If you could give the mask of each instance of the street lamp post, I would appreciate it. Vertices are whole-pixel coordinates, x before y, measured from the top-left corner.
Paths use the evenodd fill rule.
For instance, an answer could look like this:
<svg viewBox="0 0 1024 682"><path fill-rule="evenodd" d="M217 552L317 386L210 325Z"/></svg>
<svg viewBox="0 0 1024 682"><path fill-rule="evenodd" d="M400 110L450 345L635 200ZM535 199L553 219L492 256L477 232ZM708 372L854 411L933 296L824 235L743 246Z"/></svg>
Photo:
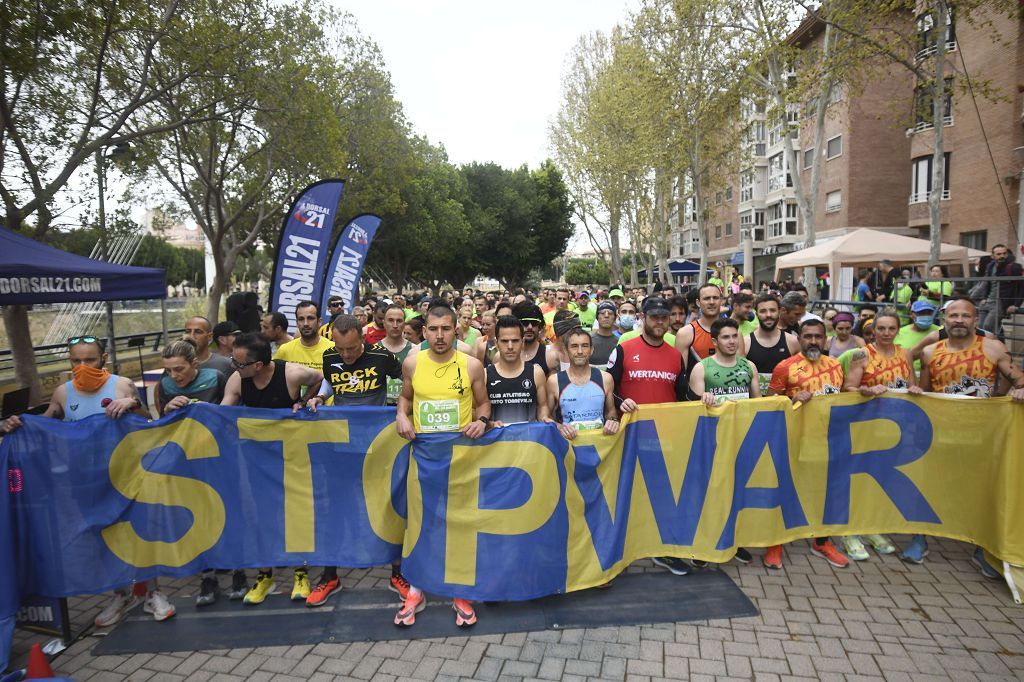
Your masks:
<svg viewBox="0 0 1024 682"><path fill-rule="evenodd" d="M106 225L105 206L105 160L109 158L116 163L120 163L130 160L132 155L131 146L128 142L122 142L112 147L109 154L103 154L108 147L97 150L96 157L98 188L98 224L100 235L101 259L108 262L111 254ZM107 321L107 348L112 366L115 374L119 373L119 363L117 358L113 312L113 302L109 300L105 302Z"/></svg>

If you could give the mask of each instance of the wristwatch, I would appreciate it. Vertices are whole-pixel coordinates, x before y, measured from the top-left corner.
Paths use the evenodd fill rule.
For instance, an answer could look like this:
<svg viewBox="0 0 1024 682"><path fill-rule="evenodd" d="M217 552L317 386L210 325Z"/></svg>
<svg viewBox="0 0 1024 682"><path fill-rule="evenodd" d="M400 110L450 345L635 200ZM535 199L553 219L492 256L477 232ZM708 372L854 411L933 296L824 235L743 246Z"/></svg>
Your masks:
<svg viewBox="0 0 1024 682"><path fill-rule="evenodd" d="M477 419L486 426L490 425L491 421L492 422L491 418L487 416L482 415Z"/></svg>

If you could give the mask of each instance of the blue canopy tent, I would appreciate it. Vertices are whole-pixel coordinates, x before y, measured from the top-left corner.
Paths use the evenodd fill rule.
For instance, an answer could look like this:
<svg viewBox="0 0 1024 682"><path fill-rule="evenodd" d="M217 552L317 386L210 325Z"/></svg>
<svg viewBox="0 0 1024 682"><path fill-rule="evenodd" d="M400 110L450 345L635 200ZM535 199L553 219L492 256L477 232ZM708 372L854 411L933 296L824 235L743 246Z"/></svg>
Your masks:
<svg viewBox="0 0 1024 682"><path fill-rule="evenodd" d="M671 280L675 282L681 281L684 276L693 276L698 275L700 268L699 264L689 260L683 259L669 259L668 264ZM653 269L653 278L660 277L660 269L657 264ZM647 269L638 271L638 277L647 278ZM709 267L708 272L712 271Z"/></svg>
<svg viewBox="0 0 1024 682"><path fill-rule="evenodd" d="M165 299L167 295L165 269L115 264L89 258L48 246L0 226L0 305L152 299ZM109 347L112 362L116 363L116 349ZM109 335L113 337L112 319L108 324ZM166 338L166 314L164 329Z"/></svg>

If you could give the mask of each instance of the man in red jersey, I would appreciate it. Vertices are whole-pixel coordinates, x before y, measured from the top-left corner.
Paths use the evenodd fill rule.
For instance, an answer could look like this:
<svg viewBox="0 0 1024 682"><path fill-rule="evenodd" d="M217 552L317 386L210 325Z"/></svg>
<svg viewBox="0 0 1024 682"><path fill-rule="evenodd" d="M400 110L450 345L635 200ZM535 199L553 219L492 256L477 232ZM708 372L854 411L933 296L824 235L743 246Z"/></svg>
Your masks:
<svg viewBox="0 0 1024 682"><path fill-rule="evenodd" d="M612 352L609 359L608 370L614 381L616 404L623 413L635 411L640 405L681 401L685 399L687 387L686 371L682 356L677 349L663 340L669 327L671 308L669 300L658 297L648 297L643 301L642 308L644 315L642 334L618 345ZM677 575L687 575L691 570L689 565L681 559L673 557L653 557L653 562Z"/></svg>

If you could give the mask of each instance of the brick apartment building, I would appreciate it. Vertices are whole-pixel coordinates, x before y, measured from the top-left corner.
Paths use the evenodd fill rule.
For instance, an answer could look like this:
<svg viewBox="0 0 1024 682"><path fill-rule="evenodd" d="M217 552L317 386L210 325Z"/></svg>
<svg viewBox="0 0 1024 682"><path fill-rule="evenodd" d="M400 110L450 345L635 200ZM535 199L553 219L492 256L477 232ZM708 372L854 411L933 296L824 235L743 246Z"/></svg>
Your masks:
<svg viewBox="0 0 1024 682"><path fill-rule="evenodd" d="M992 21L1001 39L994 38L992 28L965 22L954 25L947 39L947 68L952 89L944 131L948 190L943 199L943 240L985 250L1000 242L1015 244L1020 167L1013 149L1024 145L1024 118L1020 90L1024 90L1024 44L1021 21L1002 18ZM930 189L930 152L934 131L916 113L924 102L911 72L903 66L878 63L876 72L853 92L841 86L833 92L825 123L825 152L816 204L817 243L863 227L928 238L927 196ZM803 248L806 238L792 186L793 170L787 166L781 118L766 112L764 106L748 100L742 114L751 124L743 155L750 161L732 185L708 197L708 261L742 270L744 233L749 229L753 242L755 282L773 278L776 256ZM691 200L673 229L668 257L700 258L695 215ZM814 139L813 122L804 118L794 144L801 167L797 171L804 187L809 189ZM787 38L801 48L813 47L823 38L823 25L809 17ZM985 81L1002 96L994 100L966 90L968 76L973 84ZM933 52L921 32L916 59L926 64ZM802 121L798 106L786 112L792 122ZM916 19L918 31L927 27L927 16Z"/></svg>

